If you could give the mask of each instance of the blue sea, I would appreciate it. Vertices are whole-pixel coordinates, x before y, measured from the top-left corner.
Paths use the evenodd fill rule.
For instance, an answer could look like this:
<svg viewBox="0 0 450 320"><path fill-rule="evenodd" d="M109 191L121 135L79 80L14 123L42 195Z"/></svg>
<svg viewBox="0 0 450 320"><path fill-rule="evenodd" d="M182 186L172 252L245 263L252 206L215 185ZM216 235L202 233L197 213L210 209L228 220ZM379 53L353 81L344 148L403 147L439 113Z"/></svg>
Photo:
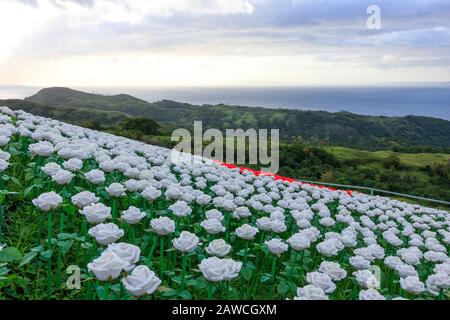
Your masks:
<svg viewBox="0 0 450 320"><path fill-rule="evenodd" d="M359 114L393 116L417 115L428 116L450 120L450 83L432 85L428 84L401 85L360 86L346 87L342 86L330 87L246 87L234 88L230 87L186 88L135 88L79 87L74 89L82 90L87 92L103 94L113 94L126 93L150 102L166 99L197 104L216 104L221 103L234 105L257 106L272 108L283 108L309 110L323 110L332 112L345 111ZM0 86L0 99L9 98L22 98L32 95L40 89L36 87Z"/></svg>

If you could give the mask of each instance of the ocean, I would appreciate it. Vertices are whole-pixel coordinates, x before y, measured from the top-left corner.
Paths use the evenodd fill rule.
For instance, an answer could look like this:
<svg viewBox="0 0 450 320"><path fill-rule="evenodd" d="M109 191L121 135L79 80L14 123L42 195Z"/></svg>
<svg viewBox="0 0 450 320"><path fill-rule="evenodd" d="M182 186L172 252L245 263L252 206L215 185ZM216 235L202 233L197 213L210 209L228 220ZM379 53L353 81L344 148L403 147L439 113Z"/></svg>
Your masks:
<svg viewBox="0 0 450 320"><path fill-rule="evenodd" d="M235 105L268 107L269 108L283 108L309 110L323 110L332 112L345 111L359 114L372 115L395 116L415 115L435 117L450 120L450 84L442 84L440 85L399 85L343 87L345 86L327 87L245 87L235 88L230 87L188 88L145 88L79 87L74 89L82 90L87 92L103 94L112 94L125 93L151 102L166 99L195 104L216 104L221 103ZM6 86L0 86L0 99L13 98L22 98L32 95L40 89L36 87Z"/></svg>

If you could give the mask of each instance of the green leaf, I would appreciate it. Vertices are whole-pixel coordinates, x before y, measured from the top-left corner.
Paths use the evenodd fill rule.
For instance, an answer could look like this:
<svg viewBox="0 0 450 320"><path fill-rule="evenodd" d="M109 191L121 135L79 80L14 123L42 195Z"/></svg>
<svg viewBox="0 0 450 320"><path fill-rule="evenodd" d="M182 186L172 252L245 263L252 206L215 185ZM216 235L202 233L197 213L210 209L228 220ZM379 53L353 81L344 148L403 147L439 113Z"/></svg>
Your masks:
<svg viewBox="0 0 450 320"><path fill-rule="evenodd" d="M260 278L260 283L264 283L270 280L271 278L271 277L266 275L262 275Z"/></svg>
<svg viewBox="0 0 450 320"><path fill-rule="evenodd" d="M12 247L8 247L0 251L0 262L8 262L19 261L22 259L22 255L20 251L16 248Z"/></svg>
<svg viewBox="0 0 450 320"><path fill-rule="evenodd" d="M283 282L284 283L280 283L277 288L277 292L281 295L282 295L286 294L289 290L289 285Z"/></svg>
<svg viewBox="0 0 450 320"><path fill-rule="evenodd" d="M75 214L77 212L77 208L75 206L71 205L67 205L63 207L64 211L70 214Z"/></svg>
<svg viewBox="0 0 450 320"><path fill-rule="evenodd" d="M177 291L172 289L170 290L169 290L165 292L164 292L163 296L166 297L172 297L176 295L177 295Z"/></svg>
<svg viewBox="0 0 450 320"><path fill-rule="evenodd" d="M186 290L184 290L180 292L179 295L182 299L187 300L191 300L192 298L192 296L190 292Z"/></svg>
<svg viewBox="0 0 450 320"><path fill-rule="evenodd" d="M81 244L81 247L84 249L88 249L92 248L92 244L88 242L85 242Z"/></svg>
<svg viewBox="0 0 450 320"><path fill-rule="evenodd" d="M249 281L251 279L253 272L252 268L250 266L246 266L242 268L240 274L241 272L242 277L246 280Z"/></svg>
<svg viewBox="0 0 450 320"><path fill-rule="evenodd" d="M20 263L19 267L23 266L29 263L37 256L38 252L32 252L34 251L30 252L23 257Z"/></svg>
<svg viewBox="0 0 450 320"><path fill-rule="evenodd" d="M105 290L103 286L97 286L96 288L96 292L98 296L103 298L105 294Z"/></svg>
<svg viewBox="0 0 450 320"><path fill-rule="evenodd" d="M157 209L156 214L160 216L165 216L170 214L170 211L166 209L164 210L158 210Z"/></svg>
<svg viewBox="0 0 450 320"><path fill-rule="evenodd" d="M44 251L44 247L40 245L41 246L37 246L30 249L32 250L29 251L35 252L39 252L37 253Z"/></svg>
<svg viewBox="0 0 450 320"><path fill-rule="evenodd" d="M195 279L191 279L187 281L186 280L186 285L189 286L197 286L199 283L199 281Z"/></svg>
<svg viewBox="0 0 450 320"><path fill-rule="evenodd" d="M30 186L24 190L24 197L28 197L28 196L31 192L33 189L37 187L36 185L32 185Z"/></svg>
<svg viewBox="0 0 450 320"><path fill-rule="evenodd" d="M6 267L2 267L1 269L0 267L0 276L6 275L9 271L10 270Z"/></svg>
<svg viewBox="0 0 450 320"><path fill-rule="evenodd" d="M48 251L41 252L41 257L45 259L49 259L52 255L53 251L51 250L46 250Z"/></svg>
<svg viewBox="0 0 450 320"><path fill-rule="evenodd" d="M58 242L58 246L62 247L61 248L62 255L64 256L68 253L74 242L73 240L68 240L70 241L62 241Z"/></svg>

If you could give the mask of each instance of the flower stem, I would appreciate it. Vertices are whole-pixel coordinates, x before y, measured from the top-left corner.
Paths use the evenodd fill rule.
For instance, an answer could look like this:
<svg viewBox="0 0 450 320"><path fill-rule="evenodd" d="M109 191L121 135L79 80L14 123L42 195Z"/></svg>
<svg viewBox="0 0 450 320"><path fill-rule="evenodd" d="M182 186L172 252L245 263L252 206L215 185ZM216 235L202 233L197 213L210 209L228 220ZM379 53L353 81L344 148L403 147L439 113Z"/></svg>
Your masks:
<svg viewBox="0 0 450 320"><path fill-rule="evenodd" d="M212 300L213 293L214 287L215 286L211 283L208 283L207 289L208 295L208 300Z"/></svg>
<svg viewBox="0 0 450 320"><path fill-rule="evenodd" d="M62 259L62 248L60 247L58 248L57 267L57 287L60 288L61 284L61 279ZM60 216L60 222L59 233L63 233L64 229L64 213L65 212L61 211Z"/></svg>
<svg viewBox="0 0 450 320"><path fill-rule="evenodd" d="M298 251L294 251L293 256L293 260L291 268L289 273L288 280L290 282L292 278L293 273L296 265L298 255Z"/></svg>
<svg viewBox="0 0 450 320"><path fill-rule="evenodd" d="M157 238L154 234L153 237L153 242L149 253L148 260L150 261L153 257L154 251L156 247L157 243Z"/></svg>
<svg viewBox="0 0 450 320"><path fill-rule="evenodd" d="M47 266L47 295L48 299L51 299L52 280L51 259L51 254L48 259ZM48 235L47 246L47 250L50 251L52 250L52 215L49 211L47 214L47 231Z"/></svg>
<svg viewBox="0 0 450 320"><path fill-rule="evenodd" d="M160 237L160 276L161 280L163 278L164 266L164 237Z"/></svg>
<svg viewBox="0 0 450 320"><path fill-rule="evenodd" d="M182 259L182 268L181 285L181 290L183 290L185 285L185 277L186 271L187 259L187 255L185 254L183 254Z"/></svg>
<svg viewBox="0 0 450 320"><path fill-rule="evenodd" d="M3 232L4 216L4 212L3 207L4 206L0 205L0 242L3 242Z"/></svg>

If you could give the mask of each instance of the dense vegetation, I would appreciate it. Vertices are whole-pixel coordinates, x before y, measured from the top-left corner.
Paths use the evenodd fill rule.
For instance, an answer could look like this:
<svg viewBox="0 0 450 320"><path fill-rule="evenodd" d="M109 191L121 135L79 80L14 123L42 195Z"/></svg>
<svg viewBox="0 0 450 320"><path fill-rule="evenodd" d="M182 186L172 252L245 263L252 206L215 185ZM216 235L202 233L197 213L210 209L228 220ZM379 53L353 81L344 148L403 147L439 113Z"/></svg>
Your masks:
<svg viewBox="0 0 450 320"><path fill-rule="evenodd" d="M299 179L321 181L372 187L444 200L450 200L450 122L436 119L421 117L411 117L398 118L359 116L354 114L238 107L221 105L211 106L197 106L169 101L150 103L127 95L105 96L90 94L63 88L45 89L26 100L0 100L0 105L6 105L14 109L22 109L28 112L65 121L162 146L171 147L175 144L170 141L170 132L178 126L182 127L191 126L194 120L203 120L204 127L231 128L272 128L281 127L282 142L280 153L280 174ZM385 151L366 151L374 148L385 149ZM287 140L286 136L298 136ZM442 149L447 153L436 153ZM352 146L350 148L336 146Z"/></svg>
<svg viewBox="0 0 450 320"><path fill-rule="evenodd" d="M410 116L402 117L363 116L345 112L332 113L320 111L309 111L231 106L221 104L217 105L194 105L165 100L152 103L123 94L112 96L105 96L86 93L66 88L50 88L42 90L37 94L26 99L27 101L47 106L88 110L92 112L102 110L116 113L110 117L114 123L115 115L126 114L130 116L149 117L159 122L171 125L175 127L189 127L193 125L194 120L202 120L205 127L221 129L232 128L263 128L268 129L275 128L280 129L280 134L283 140L291 141L300 137L306 141L320 141L325 144L370 150L389 149L402 152L428 152L434 149L448 152L450 148L450 121L425 117ZM36 114L36 110L27 110Z"/></svg>

